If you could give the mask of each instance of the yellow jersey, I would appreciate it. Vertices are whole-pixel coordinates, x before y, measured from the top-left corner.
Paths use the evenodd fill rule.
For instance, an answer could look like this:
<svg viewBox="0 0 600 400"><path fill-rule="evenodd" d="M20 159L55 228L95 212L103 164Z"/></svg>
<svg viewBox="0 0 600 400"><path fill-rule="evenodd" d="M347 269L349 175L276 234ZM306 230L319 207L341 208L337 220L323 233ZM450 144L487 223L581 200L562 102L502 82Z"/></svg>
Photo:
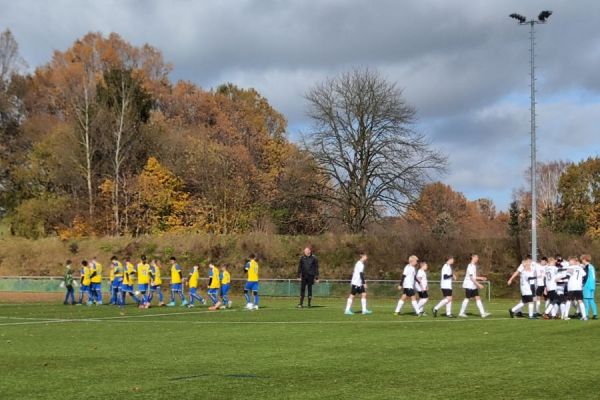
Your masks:
<svg viewBox="0 0 600 400"><path fill-rule="evenodd" d="M171 267L171 283L174 284L178 284L182 282L182 270L179 264L173 264Z"/></svg>
<svg viewBox="0 0 600 400"><path fill-rule="evenodd" d="M194 267L193 272L190 273L189 278L189 287L192 288L196 288L198 287L199 273L197 268L195 268Z"/></svg>
<svg viewBox="0 0 600 400"><path fill-rule="evenodd" d="M113 277L116 278L123 278L124 272L122 263L118 261L117 261L113 263L113 271L112 269Z"/></svg>
<svg viewBox="0 0 600 400"><path fill-rule="evenodd" d="M134 265L130 262L126 262L124 269L123 282L123 284L128 285L133 285L134 283L134 279L133 275L135 274L135 270Z"/></svg>
<svg viewBox="0 0 600 400"><path fill-rule="evenodd" d="M219 269L215 266L210 264L209 269L209 278L210 280L209 289L218 289L220 288Z"/></svg>
<svg viewBox="0 0 600 400"><path fill-rule="evenodd" d="M221 285L226 285L230 284L231 281L230 274L227 270L221 272L220 277L221 281Z"/></svg>
<svg viewBox="0 0 600 400"><path fill-rule="evenodd" d="M91 282L90 277L90 270L88 266L83 266L80 271L82 279L81 284L84 286L89 286Z"/></svg>
<svg viewBox="0 0 600 400"><path fill-rule="evenodd" d="M141 284L148 284L150 281L150 268L149 264L140 262L137 266L137 281L138 285Z"/></svg>
<svg viewBox="0 0 600 400"><path fill-rule="evenodd" d="M110 271L109 272L109 281L111 284L114 280L115 276L114 270L114 267L111 267Z"/></svg>
<svg viewBox="0 0 600 400"><path fill-rule="evenodd" d="M91 282L94 283L101 283L102 281L102 266L103 265L98 262L92 262L90 268L90 273L96 272L96 274L91 278Z"/></svg>
<svg viewBox="0 0 600 400"><path fill-rule="evenodd" d="M152 285L154 286L158 286L162 284L161 274L160 267L156 265L152 265L150 268L150 275L152 279Z"/></svg>
<svg viewBox="0 0 600 400"><path fill-rule="evenodd" d="M246 269L248 276L248 282L258 282L259 280L259 267L258 263L254 260L250 260L246 265L245 269Z"/></svg>

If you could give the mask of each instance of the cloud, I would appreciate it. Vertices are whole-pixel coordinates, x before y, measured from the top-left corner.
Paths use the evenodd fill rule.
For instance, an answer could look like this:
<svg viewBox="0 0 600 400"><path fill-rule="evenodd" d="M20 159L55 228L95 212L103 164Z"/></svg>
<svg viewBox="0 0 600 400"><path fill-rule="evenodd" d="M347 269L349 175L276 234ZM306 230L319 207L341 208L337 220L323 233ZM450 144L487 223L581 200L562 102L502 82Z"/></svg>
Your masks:
<svg viewBox="0 0 600 400"><path fill-rule="evenodd" d="M528 27L518 26L506 16L515 11L531 17L548 7L555 12L547 25L537 26L539 141L540 159L567 158L575 160L598 153L600 138L595 127L600 104L600 32L597 28L600 1L528 1L509 0L504 2L458 0L451 2L428 0L336 0L312 1L296 0L176 1L58 0L50 2L1 0L0 29L11 28L20 44L23 56L32 67L46 63L54 49L66 49L77 38L89 31L116 32L135 44L149 43L161 49L166 59L174 64L173 78L190 80L206 88L228 81L259 90L289 119L291 138L308 127L302 95L317 82L356 65L374 67L403 88L406 99L417 108L419 119L416 129L427 134L434 144L450 154L451 168L445 180L472 197L493 197L502 209L507 206L513 188L523 183L523 171L528 165L529 114L528 110L529 78Z"/></svg>

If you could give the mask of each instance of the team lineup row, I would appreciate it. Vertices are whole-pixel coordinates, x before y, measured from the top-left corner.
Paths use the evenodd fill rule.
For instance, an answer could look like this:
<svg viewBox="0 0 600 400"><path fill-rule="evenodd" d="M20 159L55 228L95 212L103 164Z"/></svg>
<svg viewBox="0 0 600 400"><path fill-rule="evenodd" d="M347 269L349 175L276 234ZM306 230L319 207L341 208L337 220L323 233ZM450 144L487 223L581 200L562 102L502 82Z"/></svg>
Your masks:
<svg viewBox="0 0 600 400"><path fill-rule="evenodd" d="M510 317L521 316L521 310L527 305L530 320L542 316L546 319L556 318L569 319L569 311L572 305L576 307L576 316L586 321L591 310L594 319L598 319L595 299L595 269L591 262L591 256L586 254L579 257L570 257L567 263L559 255L550 258L542 257L540 263L534 263L528 255L507 282L510 286L516 277L520 276L521 301L514 307L509 310ZM429 265L425 262L419 262L418 256L409 257L408 263L404 268L401 283L398 287L402 294L393 313L399 316L406 300L410 299L414 311L417 316L425 316L425 305L429 300L427 273ZM487 281L486 277L477 275L479 256L473 254L466 270L462 286L465 290L465 296L458 317L467 318L466 313L470 300L474 299L482 319L487 317L491 314L486 312L478 290L483 289L481 282ZM367 253L361 253L360 258L355 265L351 283L351 292L347 300L345 314L353 315L352 306L355 295L360 295L362 314L372 314L367 307L367 282L365 278L365 264L368 259ZM440 310L444 307L446 317L452 318L453 283L456 278L453 268L455 261L454 257L449 257L441 270L440 285L443 298L432 310L433 316L437 317ZM545 309L542 315L541 311L541 298L545 299Z"/></svg>
<svg viewBox="0 0 600 400"><path fill-rule="evenodd" d="M550 258L542 257L539 263L533 262L530 256L526 257L508 281L508 286L520 276L521 302L509 310L510 317L522 316L521 310L527 305L529 318L534 319L538 317L569 319L570 306L575 306L579 319L587 319L589 312L597 319L597 310L595 300L595 271L589 255L571 257L566 262L558 255ZM206 301L199 292L200 270L198 265L194 266L186 279L175 257L170 257L170 303L164 304L162 290L161 265L159 260L148 261L144 255L135 266L128 257L122 262L113 256L110 264L109 277L111 298L110 304L125 306L128 293L140 308L148 308L156 295L160 306L175 306L177 297L181 299L180 306L193 307L196 301L206 305ZM393 314L400 315L405 302L409 300L416 315L425 316L425 306L429 299L428 264L411 255L403 270L402 279L398 288L402 293ZM86 305L102 304L102 264L94 259L81 261L79 281L81 285L78 304L83 304L87 294ZM208 264L208 296L212 302L211 310L230 307L229 293L231 282L228 264L217 266ZM465 294L458 316L464 318L470 302L473 298L482 318L491 315L485 311L479 292L487 278L477 274L479 256L472 255L462 283ZM370 314L367 304L367 282L365 278L365 265L369 256L362 252L355 265L351 281L351 288L344 313L353 316L352 307L354 297L360 294L362 314ZM455 258L449 257L441 269L440 286L443 298L431 311L435 318L444 306L446 317L452 318L453 285L456 278L454 271ZM305 289L308 289L308 302L311 306L312 286L318 279L318 262L310 249L306 247L298 268L298 276L302 281L299 307L303 307ZM251 255L244 267L247 277L244 293L247 309L256 310L259 305L259 267L255 256ZM72 266L69 259L66 270L65 281L67 292L64 304L75 304ZM184 285L189 286L189 301L184 295ZM544 313L540 312L542 299L546 299ZM137 282L137 291L133 288Z"/></svg>
<svg viewBox="0 0 600 400"><path fill-rule="evenodd" d="M201 296L199 289L201 278L199 265L195 265L189 275L185 277L182 268L174 256L170 258L170 303L164 303L162 288L163 283L160 260L148 260L143 254L138 263L134 265L128 257L122 263L114 255L111 259L109 273L110 303L124 308L128 294L140 308L149 308L156 295L159 306L175 306L179 296L181 306L194 307L196 301L202 304L206 304L206 300ZM74 290L75 284L71 262L68 259L64 280L67 291L64 304L76 304L99 305L103 304L102 285L103 265L94 258L89 261L83 259L79 273L79 301L75 301ZM207 294L212 302L211 310L217 310L223 308L230 307L229 293L231 282L228 263L218 267L209 263L208 270ZM247 303L246 308L256 310L259 306L259 266L253 254L245 264L244 269L247 274L247 280L244 290ZM189 287L189 301L184 295L184 284ZM133 289L137 283L137 290Z"/></svg>

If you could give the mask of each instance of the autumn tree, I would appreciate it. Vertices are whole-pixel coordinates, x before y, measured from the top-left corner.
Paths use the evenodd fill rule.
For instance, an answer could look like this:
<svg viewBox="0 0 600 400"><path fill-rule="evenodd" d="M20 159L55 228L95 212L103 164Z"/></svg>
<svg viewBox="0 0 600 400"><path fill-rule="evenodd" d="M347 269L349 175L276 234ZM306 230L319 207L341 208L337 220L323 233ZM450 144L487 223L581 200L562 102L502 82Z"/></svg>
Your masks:
<svg viewBox="0 0 600 400"><path fill-rule="evenodd" d="M355 69L315 85L305 96L308 103L308 114L314 124L308 136L308 147L317 161L322 172L333 184L335 189L323 199L339 209L343 222L351 232L362 232L369 221L377 220L392 212L401 212L414 201L425 184L435 175L444 171L447 159L431 147L423 135L416 132L412 127L416 114L414 108L407 103L396 84L388 81L377 72L367 69Z"/></svg>

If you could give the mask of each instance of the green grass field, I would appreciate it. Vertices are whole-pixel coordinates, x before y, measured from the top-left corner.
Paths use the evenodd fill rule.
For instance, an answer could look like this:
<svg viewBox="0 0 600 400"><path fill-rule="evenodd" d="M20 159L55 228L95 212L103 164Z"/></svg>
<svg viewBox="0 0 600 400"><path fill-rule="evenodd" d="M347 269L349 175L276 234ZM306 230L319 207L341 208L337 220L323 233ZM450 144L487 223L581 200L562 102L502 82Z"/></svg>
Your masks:
<svg viewBox="0 0 600 400"><path fill-rule="evenodd" d="M210 312L203 308L157 308L139 310L130 305L123 316L112 306L87 307L44 304L0 304L0 399L366 399L482 399L486 398L521 399L600 399L600 323L596 321L556 321L509 319L506 310L512 302L486 302L486 307L494 314L488 320L472 315L468 320L392 315L394 299L371 299L372 315L343 316L344 299L317 299L318 308L297 310L294 299L262 298L263 308L253 312L241 310L239 297L230 311Z"/></svg>

